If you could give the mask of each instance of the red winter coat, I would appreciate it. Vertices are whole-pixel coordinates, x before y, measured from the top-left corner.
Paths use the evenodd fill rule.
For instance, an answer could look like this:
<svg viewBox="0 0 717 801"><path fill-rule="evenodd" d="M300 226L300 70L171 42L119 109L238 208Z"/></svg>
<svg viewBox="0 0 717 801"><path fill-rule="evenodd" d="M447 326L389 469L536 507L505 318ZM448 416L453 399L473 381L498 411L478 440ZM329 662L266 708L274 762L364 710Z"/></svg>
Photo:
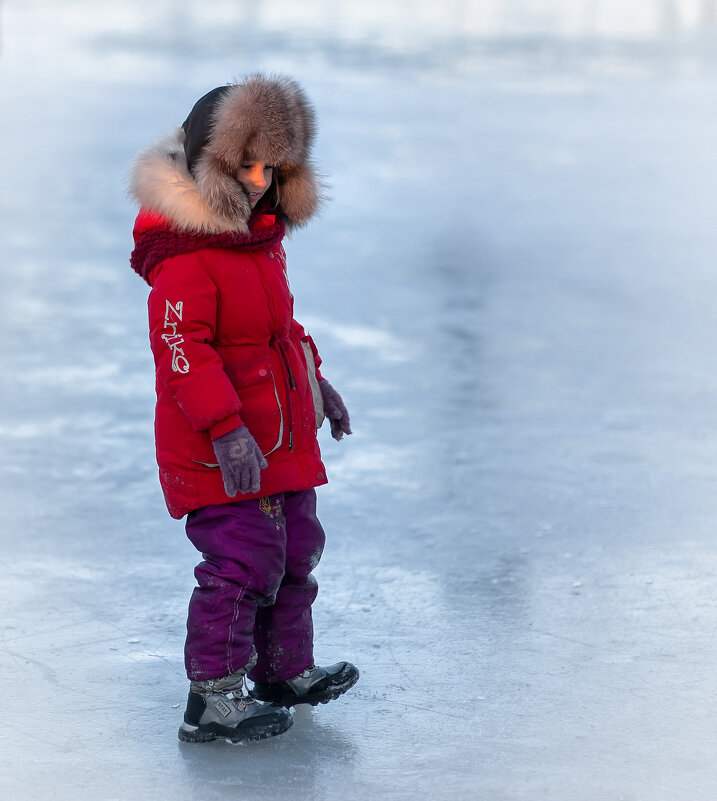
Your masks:
<svg viewBox="0 0 717 801"><path fill-rule="evenodd" d="M293 317L293 298L288 284L283 246L276 244L269 250L204 249L165 258L146 277L152 287L148 302L151 347L155 358L157 399L155 423L157 457L161 484L170 514L177 519L199 507L314 487L327 482L317 440L317 416L313 397L321 398L318 388L320 358L312 341ZM261 472L260 492L227 497L211 441L243 424L247 426L266 457L269 466ZM134 227L135 244L150 230L167 224L158 214L142 209ZM275 219L267 214L256 225L270 225Z"/></svg>

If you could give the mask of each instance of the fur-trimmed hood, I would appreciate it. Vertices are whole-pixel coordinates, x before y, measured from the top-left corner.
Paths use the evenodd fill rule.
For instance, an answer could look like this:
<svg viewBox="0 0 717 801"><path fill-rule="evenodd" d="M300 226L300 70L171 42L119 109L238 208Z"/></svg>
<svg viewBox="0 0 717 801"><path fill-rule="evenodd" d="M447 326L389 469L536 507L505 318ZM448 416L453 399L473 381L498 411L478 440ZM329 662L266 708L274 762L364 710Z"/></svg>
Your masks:
<svg viewBox="0 0 717 801"><path fill-rule="evenodd" d="M184 230L206 233L245 232L252 209L246 192L234 177L240 165L248 161L263 161L273 166L279 204L271 210L281 215L289 228L303 225L317 212L320 201L320 185L310 158L315 132L315 115L300 86L290 78L252 75L235 84L212 91L198 101L183 126L142 152L135 161L131 174L130 191L143 207L156 211Z"/></svg>

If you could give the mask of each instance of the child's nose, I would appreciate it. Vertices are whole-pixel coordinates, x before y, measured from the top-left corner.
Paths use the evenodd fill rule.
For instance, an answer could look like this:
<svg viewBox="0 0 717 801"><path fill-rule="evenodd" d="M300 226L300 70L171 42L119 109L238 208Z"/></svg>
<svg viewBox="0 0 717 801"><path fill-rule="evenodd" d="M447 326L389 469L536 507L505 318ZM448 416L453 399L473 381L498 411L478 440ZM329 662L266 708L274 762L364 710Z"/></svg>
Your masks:
<svg viewBox="0 0 717 801"><path fill-rule="evenodd" d="M256 165L250 170L249 179L252 185L258 189L264 188L267 183L263 167L262 165Z"/></svg>

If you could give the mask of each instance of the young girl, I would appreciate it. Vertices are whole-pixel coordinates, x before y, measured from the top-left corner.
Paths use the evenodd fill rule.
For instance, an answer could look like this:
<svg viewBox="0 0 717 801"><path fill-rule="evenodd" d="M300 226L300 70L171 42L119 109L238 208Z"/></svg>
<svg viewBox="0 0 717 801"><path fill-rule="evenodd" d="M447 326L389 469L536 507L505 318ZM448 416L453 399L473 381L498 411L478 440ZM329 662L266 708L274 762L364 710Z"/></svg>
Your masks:
<svg viewBox="0 0 717 801"><path fill-rule="evenodd" d="M221 737L235 742L260 739L285 732L293 722L287 707L336 699L358 681L358 669L345 661L325 668L314 666L311 607L318 589L311 572L320 559L325 535L316 515L315 487L327 482L315 432L326 414L335 440L351 433L349 416L341 397L319 373L320 359L312 339L295 320L282 241L285 229L303 225L316 213L320 189L309 157L316 129L313 111L300 86L290 78L257 74L211 91L196 103L182 127L138 156L130 188L141 206L135 225L131 266L150 284L149 307L150 340L156 366L156 445L161 485L170 514L177 519L187 515L186 534L204 557L194 572L198 583L189 603L185 663L191 684L180 740L199 743ZM245 675L255 682L250 696L245 689Z"/></svg>

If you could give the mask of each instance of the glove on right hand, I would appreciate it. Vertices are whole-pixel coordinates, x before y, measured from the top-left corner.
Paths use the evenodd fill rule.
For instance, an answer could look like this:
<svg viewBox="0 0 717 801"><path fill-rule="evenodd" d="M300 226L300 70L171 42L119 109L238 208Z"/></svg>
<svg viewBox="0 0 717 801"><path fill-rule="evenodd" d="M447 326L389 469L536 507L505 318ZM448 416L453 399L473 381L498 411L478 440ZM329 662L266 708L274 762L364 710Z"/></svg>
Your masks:
<svg viewBox="0 0 717 801"><path fill-rule="evenodd" d="M223 480L226 493L232 498L239 493L257 493L260 488L260 470L267 467L267 462L253 437L247 427L243 425L214 440L213 445Z"/></svg>
<svg viewBox="0 0 717 801"><path fill-rule="evenodd" d="M330 420L331 434L334 439L340 441L345 434L349 435L353 433L350 426L350 420L348 411L340 395L326 379L320 379L319 386L323 400L325 415Z"/></svg>

